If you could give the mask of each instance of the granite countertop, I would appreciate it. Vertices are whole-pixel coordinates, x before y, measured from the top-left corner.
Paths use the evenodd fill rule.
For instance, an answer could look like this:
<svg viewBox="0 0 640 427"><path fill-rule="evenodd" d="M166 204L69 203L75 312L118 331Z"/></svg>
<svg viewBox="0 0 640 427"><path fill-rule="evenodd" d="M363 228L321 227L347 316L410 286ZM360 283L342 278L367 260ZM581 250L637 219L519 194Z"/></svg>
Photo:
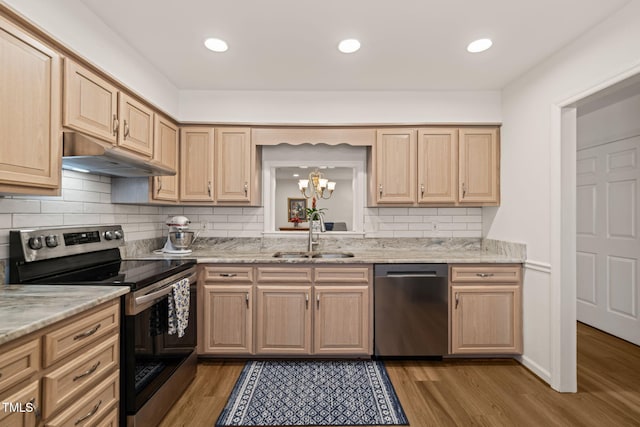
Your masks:
<svg viewBox="0 0 640 427"><path fill-rule="evenodd" d="M503 242L487 241L482 244L479 240L418 240L410 241L386 240L368 241L364 240L334 241L329 242L317 252L350 252L355 256L346 258L310 258L306 257L282 258L273 257L276 252L305 252L304 242L290 241L256 241L237 239L206 241L193 248L193 252L182 257L195 258L198 263L235 263L304 264L308 263L319 264L431 263L523 263L526 257L524 245ZM156 251L131 254L127 258L159 259L172 258L177 256Z"/></svg>
<svg viewBox="0 0 640 427"><path fill-rule="evenodd" d="M123 286L80 286L46 285L6 285L0 287L0 344L13 340L99 305L129 292L129 287Z"/></svg>

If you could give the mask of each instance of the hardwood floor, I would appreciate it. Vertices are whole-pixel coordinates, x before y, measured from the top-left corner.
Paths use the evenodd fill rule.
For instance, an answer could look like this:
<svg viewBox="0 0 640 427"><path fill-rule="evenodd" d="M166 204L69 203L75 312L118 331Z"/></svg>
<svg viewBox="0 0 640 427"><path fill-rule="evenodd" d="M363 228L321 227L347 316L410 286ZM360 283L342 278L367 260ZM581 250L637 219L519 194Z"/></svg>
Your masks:
<svg viewBox="0 0 640 427"><path fill-rule="evenodd" d="M526 369L513 360L457 360L440 362L422 361L386 361L386 368L411 425L415 427L444 426L640 426L640 347L621 340L579 323L578 328L578 392L573 394L556 392ZM163 421L160 427L213 427L242 369L244 361L201 361L195 380Z"/></svg>

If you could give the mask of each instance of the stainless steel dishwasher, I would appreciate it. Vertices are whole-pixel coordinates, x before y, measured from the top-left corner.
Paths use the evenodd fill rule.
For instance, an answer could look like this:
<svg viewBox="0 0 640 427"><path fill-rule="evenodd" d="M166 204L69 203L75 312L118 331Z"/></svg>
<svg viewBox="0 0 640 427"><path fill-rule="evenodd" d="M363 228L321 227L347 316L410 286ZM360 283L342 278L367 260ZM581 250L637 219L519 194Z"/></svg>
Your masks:
<svg viewBox="0 0 640 427"><path fill-rule="evenodd" d="M374 300L374 352L376 356L408 357L429 357L446 355L448 348L448 264L381 264L375 265Z"/></svg>

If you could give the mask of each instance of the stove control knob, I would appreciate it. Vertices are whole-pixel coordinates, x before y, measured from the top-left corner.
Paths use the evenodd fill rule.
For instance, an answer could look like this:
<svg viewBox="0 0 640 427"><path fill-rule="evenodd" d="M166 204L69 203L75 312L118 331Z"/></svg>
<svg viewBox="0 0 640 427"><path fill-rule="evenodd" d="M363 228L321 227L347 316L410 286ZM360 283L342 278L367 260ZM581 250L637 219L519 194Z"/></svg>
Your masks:
<svg viewBox="0 0 640 427"><path fill-rule="evenodd" d="M104 238L108 241L110 241L114 239L115 237L113 232L111 231L106 231L104 234Z"/></svg>
<svg viewBox="0 0 640 427"><path fill-rule="evenodd" d="M31 237L28 242L28 246L32 249L34 250L38 250L42 248L43 246L43 239L42 235L37 237Z"/></svg>
<svg viewBox="0 0 640 427"><path fill-rule="evenodd" d="M58 238L56 235L47 235L45 239L46 246L50 248L54 248L58 246L59 245Z"/></svg>
<svg viewBox="0 0 640 427"><path fill-rule="evenodd" d="M123 234L122 230L115 230L114 233L115 239L118 240L122 239L123 238Z"/></svg>

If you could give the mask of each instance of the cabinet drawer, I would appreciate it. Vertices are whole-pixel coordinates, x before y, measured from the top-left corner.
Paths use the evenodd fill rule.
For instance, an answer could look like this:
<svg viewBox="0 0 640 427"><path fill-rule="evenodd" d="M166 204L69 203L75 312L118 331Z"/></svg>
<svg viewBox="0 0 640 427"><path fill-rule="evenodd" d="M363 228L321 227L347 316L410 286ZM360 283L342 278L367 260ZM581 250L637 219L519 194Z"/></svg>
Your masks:
<svg viewBox="0 0 640 427"><path fill-rule="evenodd" d="M314 272L314 281L317 283L368 283L370 274L369 273L369 267L349 267L345 268L335 267L323 267L319 268L316 268Z"/></svg>
<svg viewBox="0 0 640 427"><path fill-rule="evenodd" d="M119 427L118 406L116 406L106 415L104 419L97 424L96 427Z"/></svg>
<svg viewBox="0 0 640 427"><path fill-rule="evenodd" d="M272 267L262 267L258 268L257 277L257 282L276 283L284 283L288 282L293 283L312 283L312 269L308 268L292 267L294 268Z"/></svg>
<svg viewBox="0 0 640 427"><path fill-rule="evenodd" d="M253 267L245 267L223 266L218 266L214 267L204 267L204 281L227 282L253 282Z"/></svg>
<svg viewBox="0 0 640 427"><path fill-rule="evenodd" d="M119 329L119 305L114 304L96 312L91 313L82 318L45 335L44 340L44 365L47 367L66 356L87 345L94 342L100 338L113 333Z"/></svg>
<svg viewBox="0 0 640 427"><path fill-rule="evenodd" d="M67 403L76 395L91 388L104 373L111 371L119 365L119 335L114 335L87 352L75 358L61 367L46 375L43 380L44 395L43 410L43 415L45 419Z"/></svg>
<svg viewBox="0 0 640 427"><path fill-rule="evenodd" d="M7 346L3 347L0 353L0 394L14 385L27 378L38 371L40 366L40 345L38 339L34 339L6 351Z"/></svg>
<svg viewBox="0 0 640 427"><path fill-rule="evenodd" d="M45 427L62 427L93 426L107 414L111 412L119 397L119 371L116 371L73 404L66 410L53 419L45 423Z"/></svg>
<svg viewBox="0 0 640 427"><path fill-rule="evenodd" d="M35 380L11 395L0 395L0 402L8 405L0 410L0 426L35 426L37 423L37 414L40 408L40 393L38 380ZM13 407L7 406L12 404Z"/></svg>
<svg viewBox="0 0 640 427"><path fill-rule="evenodd" d="M519 283L521 280L521 265L485 265L481 266L451 266L450 282L456 282L461 283L468 282L479 283L483 282L498 283L502 282L507 283Z"/></svg>

